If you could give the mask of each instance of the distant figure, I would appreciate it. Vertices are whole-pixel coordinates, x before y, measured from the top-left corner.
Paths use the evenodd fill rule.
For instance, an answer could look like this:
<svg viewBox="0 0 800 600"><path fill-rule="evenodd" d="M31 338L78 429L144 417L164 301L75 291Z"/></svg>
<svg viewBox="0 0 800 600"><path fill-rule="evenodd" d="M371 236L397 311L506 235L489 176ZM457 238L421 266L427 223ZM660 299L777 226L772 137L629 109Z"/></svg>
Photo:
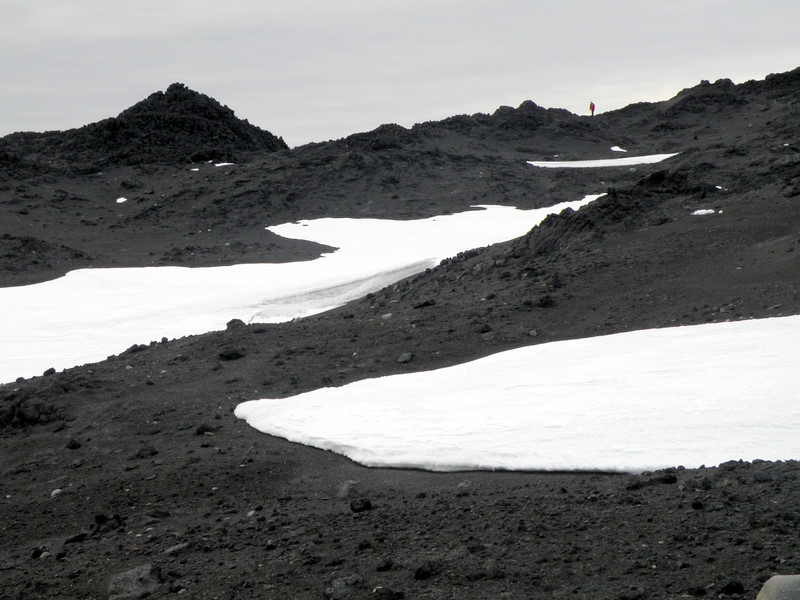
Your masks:
<svg viewBox="0 0 800 600"><path fill-rule="evenodd" d="M589 108L592 116L594 116L596 106L595 105L593 101L590 101Z"/></svg>

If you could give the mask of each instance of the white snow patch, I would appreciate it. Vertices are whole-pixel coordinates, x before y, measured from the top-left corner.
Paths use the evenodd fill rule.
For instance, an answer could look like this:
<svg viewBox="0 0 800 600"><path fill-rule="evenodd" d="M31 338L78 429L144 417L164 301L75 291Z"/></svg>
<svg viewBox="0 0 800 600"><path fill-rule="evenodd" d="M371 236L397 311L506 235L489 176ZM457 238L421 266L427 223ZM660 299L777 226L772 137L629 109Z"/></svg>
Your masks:
<svg viewBox="0 0 800 600"><path fill-rule="evenodd" d="M800 458L800 406L797 402L797 361L800 354L800 316L640 331L525 347L445 369L366 380L337 388L325 388L285 399L262 399L239 404L234 413L262 432L342 454L362 464L377 467L412 467L438 471L484 469L641 471L677 465L695 467L739 459L783 460Z"/></svg>
<svg viewBox="0 0 800 600"><path fill-rule="evenodd" d="M228 162L221 162L219 163L215 163L214 167L220 167L233 165L236 163Z"/></svg>
<svg viewBox="0 0 800 600"><path fill-rule="evenodd" d="M626 152L628 151L624 149L619 146L614 146L610 148L611 151L620 152Z"/></svg>
<svg viewBox="0 0 800 600"><path fill-rule="evenodd" d="M700 209L693 211L691 214L694 216L702 216L707 215L714 214L717 212L713 209Z"/></svg>
<svg viewBox="0 0 800 600"><path fill-rule="evenodd" d="M198 168L190 168L190 171L197 172L201 169Z"/></svg>
<svg viewBox="0 0 800 600"><path fill-rule="evenodd" d="M128 199L125 197L120 197L116 199L116 203L119 204L127 202Z"/></svg>
<svg viewBox="0 0 800 600"><path fill-rule="evenodd" d="M636 157L629 157L613 159L583 160L569 161L527 161L527 163L535 167L554 168L587 168L628 166L644 164L651 164L659 162L677 155L679 153L666 154L648 155Z"/></svg>
<svg viewBox="0 0 800 600"><path fill-rule="evenodd" d="M523 235L548 215L568 207L576 209L600 196L595 195L547 208L528 210L499 206L413 221L329 218L286 224L267 228L281 236L319 242L339 249L316 260L277 264L250 264L202 268L168 267L90 269L75 270L58 279L34 285L0 288L0 304L3 308L0 342L0 381L38 374L51 367L59 369L101 360L134 344L222 329L230 319L237 318L247 322L280 322L317 313L340 305L433 266L461 251L507 240Z"/></svg>

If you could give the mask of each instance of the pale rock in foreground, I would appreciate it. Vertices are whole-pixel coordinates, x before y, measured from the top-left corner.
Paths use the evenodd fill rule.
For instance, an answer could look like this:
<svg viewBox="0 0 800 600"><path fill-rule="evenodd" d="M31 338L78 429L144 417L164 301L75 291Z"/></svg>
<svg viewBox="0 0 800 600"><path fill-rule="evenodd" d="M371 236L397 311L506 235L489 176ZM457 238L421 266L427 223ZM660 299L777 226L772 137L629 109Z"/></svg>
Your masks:
<svg viewBox="0 0 800 600"><path fill-rule="evenodd" d="M800 600L800 575L775 575L765 582L755 600Z"/></svg>

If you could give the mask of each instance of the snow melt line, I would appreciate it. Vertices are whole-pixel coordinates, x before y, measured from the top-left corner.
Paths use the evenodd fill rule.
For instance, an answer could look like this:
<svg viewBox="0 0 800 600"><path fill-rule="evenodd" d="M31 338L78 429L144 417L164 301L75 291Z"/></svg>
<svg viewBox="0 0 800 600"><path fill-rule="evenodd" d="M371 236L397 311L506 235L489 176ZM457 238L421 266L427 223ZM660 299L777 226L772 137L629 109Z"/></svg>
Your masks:
<svg viewBox="0 0 800 600"><path fill-rule="evenodd" d="M527 161L527 163L535 167L552 168L582 168L615 167L630 166L644 164L652 164L657 163L677 155L679 153L671 153L669 154L661 154L609 159L586 160L566 161Z"/></svg>

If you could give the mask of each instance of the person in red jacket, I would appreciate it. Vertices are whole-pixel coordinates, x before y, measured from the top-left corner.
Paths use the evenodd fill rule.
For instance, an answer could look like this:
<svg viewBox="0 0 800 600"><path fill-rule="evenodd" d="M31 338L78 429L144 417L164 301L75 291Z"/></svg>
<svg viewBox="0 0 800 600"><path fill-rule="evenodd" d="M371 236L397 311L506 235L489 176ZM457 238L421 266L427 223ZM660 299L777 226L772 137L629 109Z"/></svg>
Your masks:
<svg viewBox="0 0 800 600"><path fill-rule="evenodd" d="M593 101L590 101L589 108L592 116L594 116L595 110L595 105Z"/></svg>

